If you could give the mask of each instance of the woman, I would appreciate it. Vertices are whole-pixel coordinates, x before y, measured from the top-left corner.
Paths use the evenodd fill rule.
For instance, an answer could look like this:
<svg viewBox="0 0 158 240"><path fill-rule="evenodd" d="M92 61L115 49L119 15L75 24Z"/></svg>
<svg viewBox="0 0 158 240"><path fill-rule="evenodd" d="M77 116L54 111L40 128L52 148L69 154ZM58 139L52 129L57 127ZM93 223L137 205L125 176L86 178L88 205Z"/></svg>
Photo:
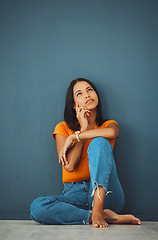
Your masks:
<svg viewBox="0 0 158 240"><path fill-rule="evenodd" d="M93 227L98 227L103 228L107 227L109 223L122 223L141 224L141 220L130 214L124 215L118 214L124 206L124 195L117 173L115 162L113 156L113 149L115 142L119 137L119 126L117 122L113 120L103 120L102 116L101 103L97 90L93 83L86 79L79 78L72 81L67 91L65 109L64 115L65 121L57 124L53 136L56 141L57 150L59 158L59 163L62 163L62 169L64 189L61 195L45 196L35 199L31 205L31 218L39 223L48 224L92 224Z"/></svg>

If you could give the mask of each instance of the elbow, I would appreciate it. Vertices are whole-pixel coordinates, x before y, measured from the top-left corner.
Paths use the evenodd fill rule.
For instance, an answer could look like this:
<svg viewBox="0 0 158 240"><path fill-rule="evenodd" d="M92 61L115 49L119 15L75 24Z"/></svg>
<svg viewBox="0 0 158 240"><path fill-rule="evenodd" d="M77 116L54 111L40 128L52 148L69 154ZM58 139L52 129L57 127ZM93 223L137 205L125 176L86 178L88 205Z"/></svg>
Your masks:
<svg viewBox="0 0 158 240"><path fill-rule="evenodd" d="M72 168L68 169L67 171L71 173L72 172L75 170Z"/></svg>
<svg viewBox="0 0 158 240"><path fill-rule="evenodd" d="M113 130L112 133L112 139L115 139L119 137L119 129L115 130L117 129L111 129Z"/></svg>
<svg viewBox="0 0 158 240"><path fill-rule="evenodd" d="M69 165L65 165L64 168L65 170L69 172L73 172L74 170L73 166L72 166L68 164Z"/></svg>

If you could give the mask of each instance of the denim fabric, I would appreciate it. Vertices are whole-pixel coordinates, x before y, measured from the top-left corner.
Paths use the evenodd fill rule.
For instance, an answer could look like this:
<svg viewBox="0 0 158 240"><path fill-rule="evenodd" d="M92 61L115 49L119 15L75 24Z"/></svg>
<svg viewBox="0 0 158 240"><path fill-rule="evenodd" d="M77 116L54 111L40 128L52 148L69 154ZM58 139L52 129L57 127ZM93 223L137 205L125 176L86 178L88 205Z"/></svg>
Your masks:
<svg viewBox="0 0 158 240"><path fill-rule="evenodd" d="M125 200L124 197L124 193L118 177L115 163L113 155L112 147L108 140L102 137L97 137L92 140L88 148L88 156L90 175L91 176L90 180L86 180L75 182L69 182L64 184L64 189L61 195L53 195L43 196L36 199L32 202L30 210L30 217L37 222L44 224L89 224L89 218L92 211L94 194L95 190L97 190L99 199L102 201L99 194L99 190L98 185L100 185L106 190L106 194L104 202L104 209L110 209L118 213L120 212L124 205Z"/></svg>

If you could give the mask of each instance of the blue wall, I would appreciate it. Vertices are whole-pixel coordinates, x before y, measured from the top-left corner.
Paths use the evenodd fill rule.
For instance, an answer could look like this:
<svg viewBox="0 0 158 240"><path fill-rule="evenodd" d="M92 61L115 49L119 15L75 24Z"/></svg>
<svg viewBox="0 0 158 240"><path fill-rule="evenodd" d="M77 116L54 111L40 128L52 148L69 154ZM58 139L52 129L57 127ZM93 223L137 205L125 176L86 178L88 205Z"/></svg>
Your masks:
<svg viewBox="0 0 158 240"><path fill-rule="evenodd" d="M43 195L60 194L63 188L61 177L61 166L58 162L55 142L52 137L52 133L56 124L63 120L64 105L66 89L71 80L78 77L86 77L95 83L98 89L102 100L104 117L117 120L120 125L120 139L116 143L114 151L119 177L125 193L126 203L122 213L132 213L144 220L158 220L158 183L157 179L158 165L157 149L158 129L157 125L158 113L157 109L158 103L158 17L158 1L148 0L70 0L0 0L0 11L0 98L0 110L1 116L0 131L1 135L0 154L0 219L29 219L29 207L33 199Z"/></svg>

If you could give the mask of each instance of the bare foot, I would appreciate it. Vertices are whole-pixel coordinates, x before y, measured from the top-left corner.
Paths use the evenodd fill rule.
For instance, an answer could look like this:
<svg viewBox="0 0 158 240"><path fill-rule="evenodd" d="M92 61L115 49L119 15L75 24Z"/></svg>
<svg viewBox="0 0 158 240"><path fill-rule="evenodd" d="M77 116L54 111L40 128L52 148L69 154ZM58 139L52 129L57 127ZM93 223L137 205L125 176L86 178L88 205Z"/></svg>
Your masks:
<svg viewBox="0 0 158 240"><path fill-rule="evenodd" d="M99 228L104 228L108 227L108 223L105 221L104 216L104 212L102 211L93 211L91 217L90 223L92 223L92 225L94 228L101 227Z"/></svg>
<svg viewBox="0 0 158 240"><path fill-rule="evenodd" d="M141 223L140 219L138 218L137 218L131 214L122 215L118 214L117 214L111 210L109 209L105 209L103 210L104 214L104 218L107 223L122 224L134 224L138 225L136 224L140 225Z"/></svg>

